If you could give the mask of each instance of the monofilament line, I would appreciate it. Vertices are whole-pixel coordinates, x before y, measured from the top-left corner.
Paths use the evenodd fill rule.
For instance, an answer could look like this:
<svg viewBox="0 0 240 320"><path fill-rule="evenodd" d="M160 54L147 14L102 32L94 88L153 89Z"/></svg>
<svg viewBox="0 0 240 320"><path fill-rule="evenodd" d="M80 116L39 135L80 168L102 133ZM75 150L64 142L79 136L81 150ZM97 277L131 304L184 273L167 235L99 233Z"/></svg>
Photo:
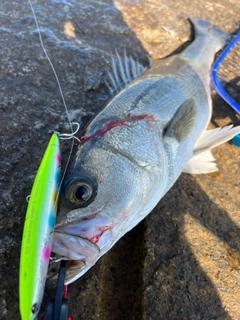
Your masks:
<svg viewBox="0 0 240 320"><path fill-rule="evenodd" d="M67 117L68 122L70 126L71 134L67 136L72 136L72 138L76 138L78 141L80 140L73 136L77 132L73 132L73 128L70 118L68 110L63 93L60 83L60 82L54 67L49 56L48 55L43 42L41 32L39 26L31 0L28 0L35 22L40 41L41 46L46 57L51 67L57 83L60 93L63 103ZM59 193L61 186L63 182L64 177L66 173L67 169L70 159L74 144L74 139L72 139L71 147L67 162L64 170L62 178L60 184L58 192ZM58 135L61 136L61 135L62 134Z"/></svg>
<svg viewBox="0 0 240 320"><path fill-rule="evenodd" d="M60 93L66 113L70 127L71 132L73 135L73 130L68 110L63 93L58 77L54 67L48 54L43 43L41 32L39 27L38 20L37 20L33 6L31 2L31 0L28 0L35 22L40 41L41 46L45 55L47 59L48 60L53 72L56 79L57 83Z"/></svg>

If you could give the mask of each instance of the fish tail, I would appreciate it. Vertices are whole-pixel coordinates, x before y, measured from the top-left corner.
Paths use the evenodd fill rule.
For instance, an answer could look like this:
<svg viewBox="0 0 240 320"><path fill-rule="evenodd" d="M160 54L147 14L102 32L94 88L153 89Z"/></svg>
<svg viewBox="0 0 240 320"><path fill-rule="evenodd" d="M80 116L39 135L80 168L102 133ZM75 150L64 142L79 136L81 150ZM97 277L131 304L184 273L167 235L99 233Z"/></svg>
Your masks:
<svg viewBox="0 0 240 320"><path fill-rule="evenodd" d="M187 61L196 71L207 88L209 87L210 81L209 71L211 68L216 53L225 46L229 38L229 35L217 27L212 25L209 21L206 20L196 19L191 20L191 21L195 30L195 39L190 46L186 48L184 52L181 54L181 58Z"/></svg>
<svg viewBox="0 0 240 320"><path fill-rule="evenodd" d="M209 21L205 20L197 19L190 20L194 28L195 34L195 38L192 44L183 52L182 57L190 62L196 61L199 65L200 61L208 65L206 67L210 68L215 55L219 50L223 48L229 39L229 35L217 27L212 25Z"/></svg>
<svg viewBox="0 0 240 320"><path fill-rule="evenodd" d="M197 39L204 37L212 38L214 41L214 43L212 43L212 47L214 45L215 46L215 50L220 50L229 40L229 34L228 34L217 27L212 25L209 21L201 19L193 19L189 21L191 21L194 27L196 38Z"/></svg>

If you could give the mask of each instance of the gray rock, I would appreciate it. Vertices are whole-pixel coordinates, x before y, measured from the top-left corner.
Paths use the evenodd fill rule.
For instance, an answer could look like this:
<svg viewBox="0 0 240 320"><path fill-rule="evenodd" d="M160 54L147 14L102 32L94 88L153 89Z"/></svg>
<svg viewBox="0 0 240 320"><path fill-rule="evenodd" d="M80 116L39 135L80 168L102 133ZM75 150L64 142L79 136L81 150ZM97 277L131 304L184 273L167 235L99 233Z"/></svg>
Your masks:
<svg viewBox="0 0 240 320"><path fill-rule="evenodd" d="M239 286L240 253L239 238L239 185L240 149L226 143L215 151L220 173L194 177L183 175L148 218L128 234L83 277L69 287L70 309L74 319L240 319ZM227 1L178 1L112 0L54 0L48 1L38 0L33 2L45 46L57 72L69 110L71 119L81 122L82 128L104 104L109 97L105 82L107 75L106 70L110 64L110 53L117 48L120 54L125 50L135 58L147 63L147 55L158 58L168 55L191 38L188 17L201 17L210 20L226 31L233 32L237 27L240 5L237 0ZM19 258L23 226L27 203L25 199L30 192L34 177L52 131L68 132L69 128L65 112L54 76L40 46L35 24L27 1L14 1L2 0L0 14L0 90L1 94L0 113L1 147L0 168L1 172L0 231L0 311L1 319L19 319L18 302L18 284ZM239 74L239 52L230 56L221 69L221 77L226 80L229 91L236 100L240 101L238 88ZM214 95L214 111L212 125L222 126L231 122L235 124L239 123L239 118L221 99ZM63 153L66 159L70 146L69 142L63 142ZM48 289L46 299L53 293Z"/></svg>

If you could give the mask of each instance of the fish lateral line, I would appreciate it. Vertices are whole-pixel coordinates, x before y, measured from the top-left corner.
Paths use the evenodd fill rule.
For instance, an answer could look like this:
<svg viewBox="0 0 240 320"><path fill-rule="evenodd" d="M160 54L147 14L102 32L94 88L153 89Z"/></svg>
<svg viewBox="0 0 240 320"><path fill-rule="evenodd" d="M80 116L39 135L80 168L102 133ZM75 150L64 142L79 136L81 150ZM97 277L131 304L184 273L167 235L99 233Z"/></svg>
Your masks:
<svg viewBox="0 0 240 320"><path fill-rule="evenodd" d="M105 124L102 128L98 129L95 133L89 136L83 136L79 139L81 143L87 142L88 141L92 139L98 138L98 137L102 136L113 129L114 128L121 126L125 126L129 127L130 126L126 123L128 122L145 120L145 119L150 122L154 122L156 121L153 115L145 115L131 116L131 114L129 113L126 118L126 119L114 121L115 120L111 120ZM100 119L101 123L103 120L104 119Z"/></svg>

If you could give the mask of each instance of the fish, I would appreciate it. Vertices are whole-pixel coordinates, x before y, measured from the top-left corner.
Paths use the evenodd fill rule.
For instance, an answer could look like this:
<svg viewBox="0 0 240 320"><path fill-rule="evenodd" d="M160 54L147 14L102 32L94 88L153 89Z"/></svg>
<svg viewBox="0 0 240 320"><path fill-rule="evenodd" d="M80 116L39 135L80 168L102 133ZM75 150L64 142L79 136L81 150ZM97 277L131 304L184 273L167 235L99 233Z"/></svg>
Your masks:
<svg viewBox="0 0 240 320"><path fill-rule="evenodd" d="M59 139L55 132L51 137L36 175L30 196L25 219L21 250L19 280L19 295L21 320L32 320L36 319L39 312L43 297L44 291L44 287L47 277L49 263L53 238L57 210L58 196L60 185L60 177L61 159Z"/></svg>
<svg viewBox="0 0 240 320"><path fill-rule="evenodd" d="M57 258L68 260L68 265L65 284L69 284L81 276L124 235L148 215L174 184L182 172L198 174L218 171L211 149L227 141L240 132L240 126L229 126L207 130L212 114L212 106L210 90L210 70L216 53L223 48L229 39L227 34L206 20L192 19L192 24L195 31L195 40L179 54L173 54L163 59L151 61L151 66L147 67L125 54L121 57L116 51L116 58L112 60L112 67L107 84L112 95L111 99L106 105L93 119L85 129L63 182L52 249Z"/></svg>

